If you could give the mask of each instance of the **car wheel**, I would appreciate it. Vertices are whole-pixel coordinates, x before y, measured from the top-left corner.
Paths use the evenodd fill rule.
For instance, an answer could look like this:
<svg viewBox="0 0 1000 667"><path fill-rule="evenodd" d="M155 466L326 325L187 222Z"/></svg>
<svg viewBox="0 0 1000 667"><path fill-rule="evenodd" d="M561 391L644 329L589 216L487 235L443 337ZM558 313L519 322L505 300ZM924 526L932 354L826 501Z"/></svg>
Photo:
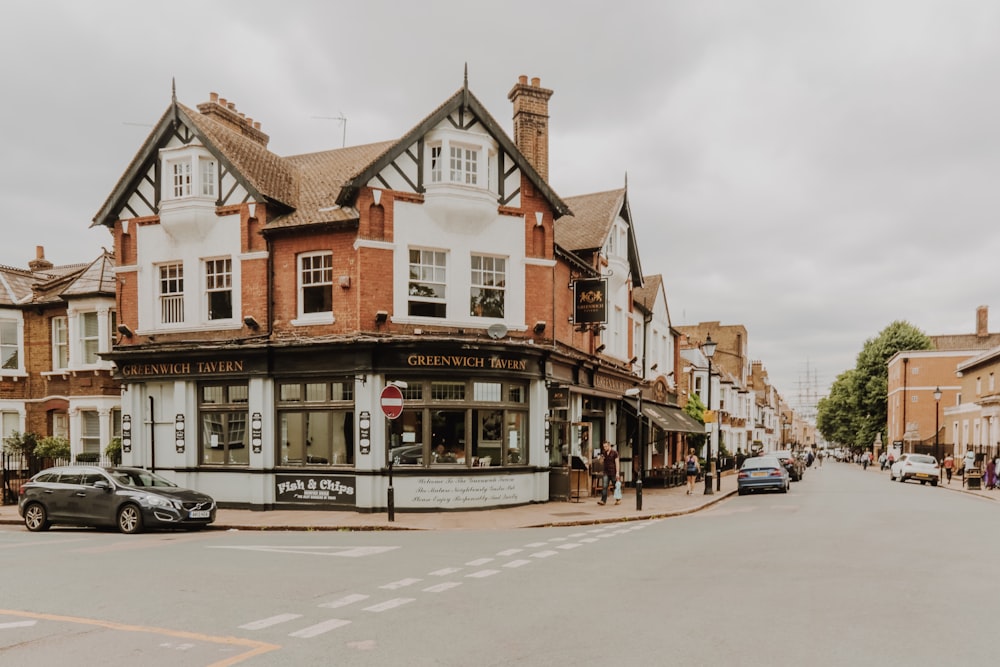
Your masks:
<svg viewBox="0 0 1000 667"><path fill-rule="evenodd" d="M48 530L51 525L47 518L47 511L40 503L32 503L25 509L24 518L24 522L26 527L29 531L36 532Z"/></svg>
<svg viewBox="0 0 1000 667"><path fill-rule="evenodd" d="M901 483L905 483L906 479L904 475L901 474L898 478L898 481Z"/></svg>
<svg viewBox="0 0 1000 667"><path fill-rule="evenodd" d="M117 516L117 525L120 532L127 534L134 534L142 531L142 516L141 511L138 506L131 504L126 504L119 509Z"/></svg>
<svg viewBox="0 0 1000 667"><path fill-rule="evenodd" d="M740 488L738 490L738 495L742 496L746 494L746 489Z"/></svg>
<svg viewBox="0 0 1000 667"><path fill-rule="evenodd" d="M936 480L932 480L931 483L932 486L935 487L938 485L938 481Z"/></svg>
<svg viewBox="0 0 1000 667"><path fill-rule="evenodd" d="M780 491L782 493L787 493L789 489L790 484L788 484L781 486Z"/></svg>

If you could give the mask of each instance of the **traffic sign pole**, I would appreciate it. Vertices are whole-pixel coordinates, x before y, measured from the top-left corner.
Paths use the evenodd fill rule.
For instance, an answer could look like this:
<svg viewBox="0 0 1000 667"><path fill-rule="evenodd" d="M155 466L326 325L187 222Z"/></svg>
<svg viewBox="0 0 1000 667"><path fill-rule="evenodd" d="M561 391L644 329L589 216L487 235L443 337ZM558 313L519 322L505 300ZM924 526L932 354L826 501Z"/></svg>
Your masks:
<svg viewBox="0 0 1000 667"><path fill-rule="evenodd" d="M387 425L402 414L404 403L402 392L397 386L391 384L384 387L380 395L380 406L387 420ZM387 514L389 523L394 521L394 491L392 474L393 466L391 449L387 452L388 464Z"/></svg>

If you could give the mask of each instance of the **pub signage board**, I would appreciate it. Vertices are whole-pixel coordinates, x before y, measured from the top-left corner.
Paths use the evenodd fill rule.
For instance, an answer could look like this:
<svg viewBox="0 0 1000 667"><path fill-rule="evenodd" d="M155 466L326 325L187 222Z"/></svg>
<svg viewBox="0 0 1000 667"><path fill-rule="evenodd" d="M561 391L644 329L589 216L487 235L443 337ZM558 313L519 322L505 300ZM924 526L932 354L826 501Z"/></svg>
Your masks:
<svg viewBox="0 0 1000 667"><path fill-rule="evenodd" d="M320 504L333 506L356 507L356 478L352 475L334 475L301 473L302 474L275 474L275 503Z"/></svg>
<svg viewBox="0 0 1000 667"><path fill-rule="evenodd" d="M579 279L574 282L574 323L581 324L607 323L607 279Z"/></svg>

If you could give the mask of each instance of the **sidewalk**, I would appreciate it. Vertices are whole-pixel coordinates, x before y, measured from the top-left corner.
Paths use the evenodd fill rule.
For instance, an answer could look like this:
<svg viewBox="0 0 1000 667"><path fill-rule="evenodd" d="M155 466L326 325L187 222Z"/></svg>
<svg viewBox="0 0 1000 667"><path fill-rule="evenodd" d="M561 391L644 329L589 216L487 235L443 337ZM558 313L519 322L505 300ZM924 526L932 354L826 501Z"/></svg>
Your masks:
<svg viewBox="0 0 1000 667"><path fill-rule="evenodd" d="M663 489L654 485L643 487L643 510L637 511L634 488L624 489L621 504L615 506L612 499L605 507L597 504L598 497L583 499L579 502L555 501L501 509L453 512L395 512L394 521L388 521L387 512L374 514L346 511L290 510L259 511L219 509L212 529L255 530L491 530L566 525L586 525L678 516L695 512L710 506L736 493L736 475L730 474L722 477L720 490L711 495L704 495L704 482L698 484L693 495L686 495L686 486ZM16 505L2 505L0 509L0 524L22 524Z"/></svg>

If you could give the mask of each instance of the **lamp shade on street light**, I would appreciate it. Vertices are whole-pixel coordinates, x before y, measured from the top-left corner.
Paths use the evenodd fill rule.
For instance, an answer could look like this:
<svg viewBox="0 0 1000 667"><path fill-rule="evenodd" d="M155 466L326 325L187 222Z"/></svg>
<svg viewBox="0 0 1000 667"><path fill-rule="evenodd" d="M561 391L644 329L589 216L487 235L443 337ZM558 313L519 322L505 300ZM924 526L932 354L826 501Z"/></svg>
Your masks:
<svg viewBox="0 0 1000 667"><path fill-rule="evenodd" d="M713 495L712 482L713 475L716 471L714 469L714 463L712 459L712 446L715 427L714 419L710 422L711 426L707 431L705 484L704 495ZM716 351L717 343L712 340L709 333L701 347L704 354L708 361L708 373L707 402L706 409L712 411L712 359Z"/></svg>

